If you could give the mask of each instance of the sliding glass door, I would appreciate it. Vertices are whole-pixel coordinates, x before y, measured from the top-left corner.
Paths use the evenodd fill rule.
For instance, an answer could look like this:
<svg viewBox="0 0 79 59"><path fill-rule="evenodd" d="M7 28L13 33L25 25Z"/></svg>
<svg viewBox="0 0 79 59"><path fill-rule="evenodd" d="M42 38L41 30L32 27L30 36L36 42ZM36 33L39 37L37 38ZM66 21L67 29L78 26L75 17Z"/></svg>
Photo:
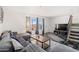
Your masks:
<svg viewBox="0 0 79 59"><path fill-rule="evenodd" d="M31 19L32 23L32 28L31 26L32 30L32 34L36 34L37 26L37 18L32 17Z"/></svg>
<svg viewBox="0 0 79 59"><path fill-rule="evenodd" d="M26 27L28 31L30 30L32 34L44 34L44 19L42 18L33 17L29 17L28 19L27 17L27 25L26 23L27 27Z"/></svg>
<svg viewBox="0 0 79 59"><path fill-rule="evenodd" d="M38 26L39 30L38 28L39 34L42 34L43 30L43 19L42 18L38 18Z"/></svg>

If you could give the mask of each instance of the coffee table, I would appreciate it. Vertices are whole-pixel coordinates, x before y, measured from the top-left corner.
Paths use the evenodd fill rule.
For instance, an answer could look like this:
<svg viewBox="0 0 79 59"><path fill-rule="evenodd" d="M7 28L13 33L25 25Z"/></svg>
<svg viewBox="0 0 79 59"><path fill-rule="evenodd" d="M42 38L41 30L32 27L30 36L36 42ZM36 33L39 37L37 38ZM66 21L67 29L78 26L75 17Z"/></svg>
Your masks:
<svg viewBox="0 0 79 59"><path fill-rule="evenodd" d="M31 38L32 41L35 40L35 44L36 44L43 48L44 49L48 48L50 46L50 42L49 38L45 37L41 35L31 35L32 40Z"/></svg>

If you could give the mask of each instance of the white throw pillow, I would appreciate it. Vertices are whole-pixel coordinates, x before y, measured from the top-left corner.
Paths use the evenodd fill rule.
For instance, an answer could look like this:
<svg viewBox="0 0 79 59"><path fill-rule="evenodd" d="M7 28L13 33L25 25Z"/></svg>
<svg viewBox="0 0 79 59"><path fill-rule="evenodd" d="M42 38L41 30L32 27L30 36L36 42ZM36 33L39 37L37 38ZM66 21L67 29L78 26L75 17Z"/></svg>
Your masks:
<svg viewBox="0 0 79 59"><path fill-rule="evenodd" d="M13 45L15 50L23 49L23 46L16 40L12 38L11 37L12 43Z"/></svg>

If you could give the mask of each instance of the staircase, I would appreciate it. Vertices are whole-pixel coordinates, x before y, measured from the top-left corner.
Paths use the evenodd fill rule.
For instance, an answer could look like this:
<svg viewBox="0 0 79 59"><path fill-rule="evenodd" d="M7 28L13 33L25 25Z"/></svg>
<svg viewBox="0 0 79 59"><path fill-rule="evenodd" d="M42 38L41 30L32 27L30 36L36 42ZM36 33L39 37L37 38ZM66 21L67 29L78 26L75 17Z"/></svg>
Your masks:
<svg viewBox="0 0 79 59"><path fill-rule="evenodd" d="M70 41L71 42L78 44L79 44L79 24L77 22L76 24L74 23L73 25L72 20L73 16L71 15L69 19L68 28L68 32L67 41L66 42ZM77 44L77 46L78 46L78 45Z"/></svg>

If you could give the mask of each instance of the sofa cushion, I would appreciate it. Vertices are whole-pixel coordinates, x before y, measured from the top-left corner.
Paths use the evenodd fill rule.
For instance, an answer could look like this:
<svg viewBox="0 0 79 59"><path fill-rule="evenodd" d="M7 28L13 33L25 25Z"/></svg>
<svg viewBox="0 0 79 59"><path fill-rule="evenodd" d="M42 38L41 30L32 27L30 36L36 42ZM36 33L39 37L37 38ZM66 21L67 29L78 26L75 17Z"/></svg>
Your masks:
<svg viewBox="0 0 79 59"><path fill-rule="evenodd" d="M18 50L23 49L23 46L16 40L12 38L11 38L13 46L15 51Z"/></svg>
<svg viewBox="0 0 79 59"><path fill-rule="evenodd" d="M6 32L3 32L1 36L2 40L4 38L8 38L9 40L10 36L10 33Z"/></svg>
<svg viewBox="0 0 79 59"><path fill-rule="evenodd" d="M2 39L0 42L0 52L8 52L13 51L13 48L11 40L7 39Z"/></svg>
<svg viewBox="0 0 79 59"><path fill-rule="evenodd" d="M24 47L25 47L30 43L24 39L20 36L16 35L16 36L11 37L16 40Z"/></svg>

